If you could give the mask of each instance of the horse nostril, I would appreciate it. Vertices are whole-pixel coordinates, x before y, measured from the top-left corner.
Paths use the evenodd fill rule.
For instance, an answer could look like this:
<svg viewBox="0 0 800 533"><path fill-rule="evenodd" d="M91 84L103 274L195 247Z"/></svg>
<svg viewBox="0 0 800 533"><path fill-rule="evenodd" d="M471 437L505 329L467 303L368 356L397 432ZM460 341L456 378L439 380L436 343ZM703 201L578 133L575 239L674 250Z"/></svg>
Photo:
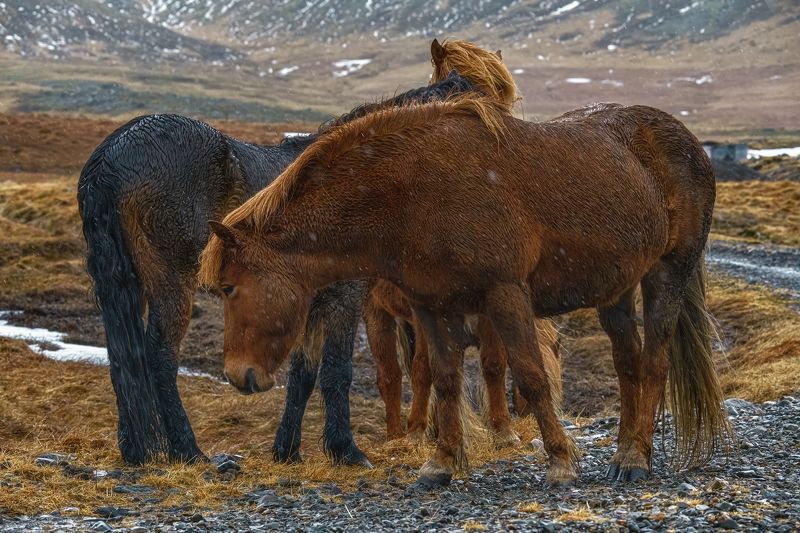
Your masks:
<svg viewBox="0 0 800 533"><path fill-rule="evenodd" d="M254 393L259 391L255 372L253 368L249 368L246 372L245 377L245 390Z"/></svg>

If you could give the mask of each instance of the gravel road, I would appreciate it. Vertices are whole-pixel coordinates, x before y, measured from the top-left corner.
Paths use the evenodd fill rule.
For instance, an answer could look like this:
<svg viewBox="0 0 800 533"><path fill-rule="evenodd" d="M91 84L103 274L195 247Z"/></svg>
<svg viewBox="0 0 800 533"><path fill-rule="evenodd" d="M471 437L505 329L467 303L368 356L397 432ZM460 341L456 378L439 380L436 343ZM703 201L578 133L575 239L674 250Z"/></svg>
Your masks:
<svg viewBox="0 0 800 533"><path fill-rule="evenodd" d="M578 486L554 490L542 487L545 473L542 457L535 452L518 460L494 462L473 470L466 479L455 480L448 490L430 494L407 494L407 487L388 472L386 482L360 482L356 491L346 492L331 484L311 488L294 481L255 490L244 497L230 501L222 511L199 513L193 509L156 510L145 507L126 509L126 518L110 519L99 516L66 519L55 514L31 517L0 518L0 529L10 532L68 529L98 531L125 530L133 532L158 531L388 531L536 530L540 531L617 530L642 531L666 530L697 531L715 529L795 531L800 520L800 471L796 468L800 460L800 401L792 397L757 405L736 398L725 402L739 439L740 452L727 460L720 458L698 470L675 473L662 464L663 453L656 451L655 478L630 485L613 484L604 478L605 467L615 447L609 441L616 431L617 419L599 419L586 426L569 428L583 450L581 482Z"/></svg>

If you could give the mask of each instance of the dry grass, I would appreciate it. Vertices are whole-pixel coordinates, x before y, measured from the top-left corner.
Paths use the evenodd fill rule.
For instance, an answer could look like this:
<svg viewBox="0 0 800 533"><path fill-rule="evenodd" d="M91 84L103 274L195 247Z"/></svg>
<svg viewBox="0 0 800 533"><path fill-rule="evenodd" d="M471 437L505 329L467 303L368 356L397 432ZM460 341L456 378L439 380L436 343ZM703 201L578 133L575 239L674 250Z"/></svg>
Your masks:
<svg viewBox="0 0 800 533"><path fill-rule="evenodd" d="M773 182L745 181L720 183L717 187L717 196L712 231L726 236L753 241L768 242L792 246L800 246L800 181L777 181Z"/></svg>
<svg viewBox="0 0 800 533"><path fill-rule="evenodd" d="M726 355L720 357L719 368L723 390L727 397L739 397L754 401L763 401L797 393L800 389L800 314L787 306L785 301L768 290L728 278L715 278L711 284L708 302L710 311L719 322L723 339L726 345Z"/></svg>
<svg viewBox="0 0 800 533"><path fill-rule="evenodd" d="M231 481L209 473L207 465L156 465L140 468L130 468L122 466L115 444L116 411L107 369L78 363L57 363L31 352L22 342L0 339L0 390L4 391L0 397L0 470L0 513L25 514L49 512L77 505L82 513L91 513L100 505L131 506L132 496L113 493L113 487L121 481L106 478L96 481L66 475L61 468L37 466L32 462L39 453L58 452L76 455L73 464L106 470L120 469L139 483L155 487L162 506L185 505L201 508L213 508L260 485L275 485L279 479L293 479L312 484L332 481L351 490L360 478L385 481L392 473L402 480L410 480L410 469L417 469L433 451L432 444L415 444L405 441L383 442L383 406L377 401L355 397L352 402L353 430L361 447L366 450L376 468L333 467L321 451L322 417L318 399L312 398L304 427L303 463L299 465L276 465L271 462L271 444L283 407L283 391L278 390L255 396L243 397L227 385L203 378L179 378L179 386L201 446L208 453L237 453L243 455L243 473ZM488 440L473 442L468 453L472 466L491 460L523 454L524 450L498 450ZM516 420L514 427L526 442L537 436L532 419Z"/></svg>

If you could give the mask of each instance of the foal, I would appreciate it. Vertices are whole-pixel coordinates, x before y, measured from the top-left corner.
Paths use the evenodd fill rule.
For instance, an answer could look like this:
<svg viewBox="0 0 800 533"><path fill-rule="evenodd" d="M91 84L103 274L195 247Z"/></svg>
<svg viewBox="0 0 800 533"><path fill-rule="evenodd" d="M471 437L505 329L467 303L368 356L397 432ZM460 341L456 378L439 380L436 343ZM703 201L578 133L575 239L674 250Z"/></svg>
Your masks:
<svg viewBox="0 0 800 533"><path fill-rule="evenodd" d="M422 440L428 428L428 407L432 383L429 363L427 339L411 307L411 303L396 286L386 280L374 280L369 286L364 304L363 315L371 351L377 362L377 383L386 411L387 439L398 438L404 435L401 422L402 375L406 373L410 380L413 394L408 419L408 435L415 440ZM489 321L481 317L474 328L476 336L472 342L480 346L480 359L486 397L480 408L489 410L483 413L493 433L494 442L501 447L519 445L519 437L511 428L505 385L507 358L505 349ZM561 377L557 333L551 321L537 319L536 326L540 334L540 346L549 380L554 390L556 406L561 404ZM524 401L520 401L516 385L514 391L516 414L530 414ZM466 405L461 412L468 412Z"/></svg>
<svg viewBox="0 0 800 533"><path fill-rule="evenodd" d="M701 257L709 229L715 194L714 172L701 146L680 122L654 108L630 107L617 118L615 134L623 140L640 135L639 124L648 119L654 132L633 149L610 133L606 122L588 118L532 124L504 115L500 107L479 98L383 110L329 131L269 186L217 224L202 257L200 279L225 290L225 371L234 384L256 383L259 388L270 388L274 373L302 329L309 300L315 289L344 278L384 278L398 285L408 297L429 341L433 385L436 391L437 450L420 471L418 482L425 486L446 484L464 457L460 424L453 412L460 396L465 315L480 314L490 319L507 350L513 376L535 413L549 458L548 481L562 483L577 479L576 450L556 417L533 317L553 315L584 307L598 307L613 342L618 373L630 376L623 397L620 448L611 466L623 472L622 479L634 479L648 472L656 410L670 372L680 451L702 460L729 431L712 362L704 300L704 273ZM645 341L641 353L632 310L633 295L638 284L643 288Z"/></svg>

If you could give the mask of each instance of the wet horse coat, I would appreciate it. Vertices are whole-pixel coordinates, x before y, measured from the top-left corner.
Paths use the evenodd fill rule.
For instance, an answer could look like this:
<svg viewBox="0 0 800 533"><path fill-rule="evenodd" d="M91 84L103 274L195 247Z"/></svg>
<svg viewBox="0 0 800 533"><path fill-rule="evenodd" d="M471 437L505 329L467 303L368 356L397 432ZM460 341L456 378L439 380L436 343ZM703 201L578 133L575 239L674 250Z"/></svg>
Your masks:
<svg viewBox="0 0 800 533"><path fill-rule="evenodd" d="M707 338L700 327L706 318L702 300L702 251L708 233L715 194L713 170L699 143L676 119L644 105L614 110L611 127L600 113L537 124L512 119L486 101L469 99L379 111L333 130L299 158L280 178L214 227L215 234L203 254L200 276L207 283L227 287L225 365L232 382L268 382L303 324L299 317L314 289L342 279L372 277L390 280L411 300L430 341L439 433L437 452L420 472L420 484L447 483L463 455L460 426L451 411L460 393L463 315L476 313L488 316L504 342L515 379L536 415L550 460L549 480L560 483L576 478L575 453L555 414L533 324L534 315L547 316L583 307L618 308L641 282L644 302L645 338L643 356L649 363L637 378L642 382L632 411L623 411L623 418L633 418L631 445L619 467L636 476L643 448L649 459L654 419L669 367L690 405L681 415L702 431L693 437L705 454L728 426L720 407ZM256 317L252 309L261 302L272 304ZM658 135L642 136L644 122ZM628 139L643 139L633 151ZM617 370L638 372L634 366Z"/></svg>

